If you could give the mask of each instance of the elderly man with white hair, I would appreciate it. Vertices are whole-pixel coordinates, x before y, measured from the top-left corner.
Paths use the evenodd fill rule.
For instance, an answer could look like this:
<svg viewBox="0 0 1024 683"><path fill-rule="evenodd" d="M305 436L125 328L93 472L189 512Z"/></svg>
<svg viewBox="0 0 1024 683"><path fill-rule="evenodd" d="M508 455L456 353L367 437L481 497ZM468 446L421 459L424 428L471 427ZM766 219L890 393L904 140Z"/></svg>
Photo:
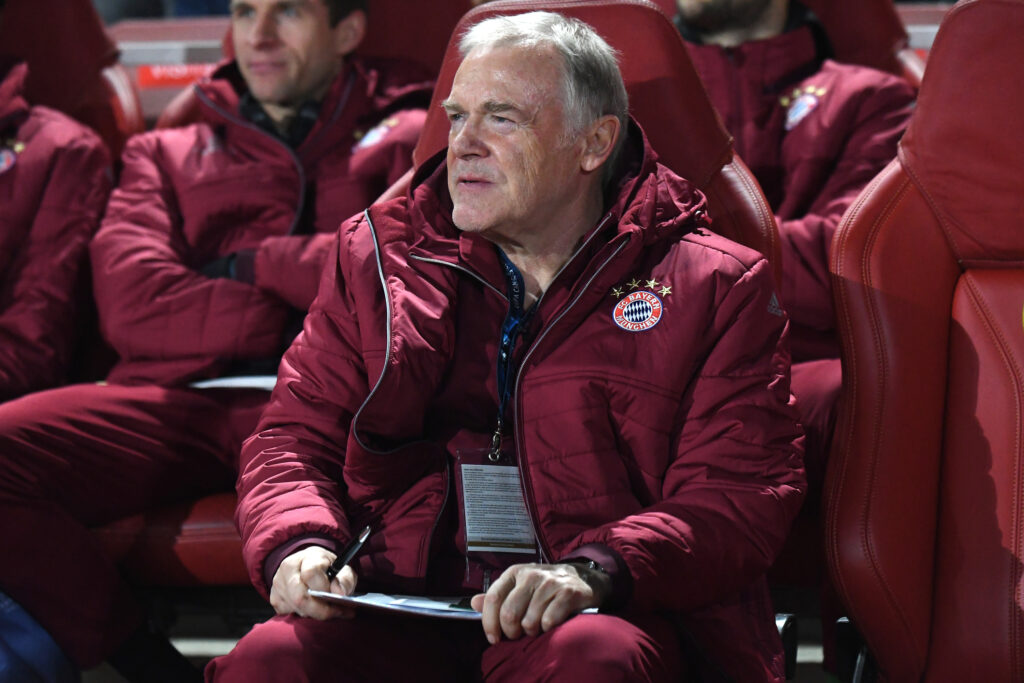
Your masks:
<svg viewBox="0 0 1024 683"><path fill-rule="evenodd" d="M252 579L278 612L206 669L207 680L531 680L698 680L720 675L743 681L782 680L782 656L762 575L780 547L803 496L802 439L789 392L787 357L781 346L788 320L775 301L771 271L763 256L709 232L705 198L688 182L659 165L637 125L628 119L626 93L612 50L589 26L553 13L530 13L481 21L461 41L463 59L444 104L451 126L448 151L420 167L408 196L372 208L340 227L340 242L302 332L284 357L272 401L243 449L237 518ZM410 617L359 610L310 594L311 590L347 595L367 591L466 596L480 622ZM360 554L343 566L349 541L367 526L372 530Z"/></svg>

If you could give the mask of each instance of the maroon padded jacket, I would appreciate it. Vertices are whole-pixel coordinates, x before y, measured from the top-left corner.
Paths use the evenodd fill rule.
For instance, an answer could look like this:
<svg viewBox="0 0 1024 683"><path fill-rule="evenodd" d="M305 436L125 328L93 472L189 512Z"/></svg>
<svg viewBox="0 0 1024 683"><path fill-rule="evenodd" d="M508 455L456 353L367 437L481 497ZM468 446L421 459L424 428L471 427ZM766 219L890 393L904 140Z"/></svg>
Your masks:
<svg viewBox="0 0 1024 683"><path fill-rule="evenodd" d="M91 247L94 282L102 332L120 358L108 378L111 382L173 384L220 376L232 368L269 359L271 372L288 341L289 323L295 311L306 311L315 294L320 274L341 222L362 210L412 166L411 153L421 130L431 86L419 71L400 63L351 60L327 93L315 125L296 149L240 116L234 63L221 68L210 81L197 86L203 121L187 127L154 131L134 137L125 148L120 186L112 193L107 213ZM237 253L235 277L208 277L200 272L211 261Z"/></svg>
<svg viewBox="0 0 1024 683"><path fill-rule="evenodd" d="M792 319L791 343L794 361L822 357L839 357L827 260L832 238L842 215L867 183L895 157L898 142L908 123L915 95L911 86L900 78L869 68L820 59L812 30L806 25L771 39L748 42L730 49L687 43L692 61L726 127L735 138L735 150L754 173L778 220L782 253L782 300Z"/></svg>
<svg viewBox="0 0 1024 683"><path fill-rule="evenodd" d="M77 340L83 311L88 308L87 245L97 228L111 185L110 158L100 139L85 126L56 111L40 106L30 107L21 96L28 70L24 64L11 67L0 63L0 401L66 382Z"/></svg>
<svg viewBox="0 0 1024 683"><path fill-rule="evenodd" d="M530 341L518 354L519 367L508 415L524 491L544 561L602 553L622 563L631 580L626 609L678 611L707 654L738 681L782 680L781 649L763 576L782 543L803 497L802 440L789 392L784 313L775 302L771 269L760 255L707 231L703 197L693 186L657 163L637 132L633 140L635 167L608 202L608 212L537 304ZM449 483L453 443L471 431L478 445L489 443L497 410L495 368L499 332L507 309L506 288L493 244L452 226L445 165L434 159L422 168L409 196L373 207L341 227L340 243L301 333L282 360L278 383L257 430L242 449L237 518L251 579L265 595L279 549L310 541L336 547L371 518L377 527L357 563L360 575L400 590L422 590L429 563L437 556L443 510L457 504ZM656 324L629 332L613 320L620 301L637 291L659 298L664 307Z"/></svg>

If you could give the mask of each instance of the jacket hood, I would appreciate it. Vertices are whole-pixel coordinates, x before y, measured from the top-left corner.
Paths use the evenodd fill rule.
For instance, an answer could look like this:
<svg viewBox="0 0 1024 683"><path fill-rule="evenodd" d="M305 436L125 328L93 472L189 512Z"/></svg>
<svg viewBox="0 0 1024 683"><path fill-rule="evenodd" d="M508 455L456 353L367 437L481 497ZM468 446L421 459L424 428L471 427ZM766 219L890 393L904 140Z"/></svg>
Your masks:
<svg viewBox="0 0 1024 683"><path fill-rule="evenodd" d="M710 224L706 211L706 198L691 182L679 176L660 163L640 125L630 116L625 143L605 191L603 218L610 216L610 222L618 226L617 233L640 238L642 244L647 245L667 239L677 239L682 235ZM447 184L446 150L442 150L422 164L415 174L409 192L409 202L414 219L427 240L432 233L450 239L458 236L458 230L452 221L452 203Z"/></svg>
<svg viewBox="0 0 1024 683"><path fill-rule="evenodd" d="M0 62L0 132L17 124L29 113L29 105L22 95L29 68L25 63Z"/></svg>

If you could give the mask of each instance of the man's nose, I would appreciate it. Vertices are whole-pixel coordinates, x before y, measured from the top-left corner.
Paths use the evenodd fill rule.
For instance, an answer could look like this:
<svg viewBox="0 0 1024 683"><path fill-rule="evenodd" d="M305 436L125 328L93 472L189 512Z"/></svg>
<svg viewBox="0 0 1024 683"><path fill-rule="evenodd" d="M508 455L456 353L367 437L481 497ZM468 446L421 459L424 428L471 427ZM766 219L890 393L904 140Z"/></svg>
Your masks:
<svg viewBox="0 0 1024 683"><path fill-rule="evenodd" d="M486 147L480 135L480 123L478 117L469 116L459 124L453 124L450 133L449 144L454 154L459 157L474 155L482 155L486 153Z"/></svg>
<svg viewBox="0 0 1024 683"><path fill-rule="evenodd" d="M270 12L257 13L250 27L248 38L249 44L255 47L271 45L277 41L277 23L275 15Z"/></svg>

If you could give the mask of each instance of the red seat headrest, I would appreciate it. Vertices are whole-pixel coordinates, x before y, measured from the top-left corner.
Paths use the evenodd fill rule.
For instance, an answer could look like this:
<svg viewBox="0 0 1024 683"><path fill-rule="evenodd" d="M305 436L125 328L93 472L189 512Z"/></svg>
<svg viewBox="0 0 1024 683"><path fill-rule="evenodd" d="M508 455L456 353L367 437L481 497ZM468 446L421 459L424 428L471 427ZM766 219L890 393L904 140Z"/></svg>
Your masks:
<svg viewBox="0 0 1024 683"><path fill-rule="evenodd" d="M100 79L102 70L117 62L118 48L107 34L91 0L7 0L0 32L0 53L28 62L30 70L25 96L31 103L46 105L65 112L74 110L81 104L81 100Z"/></svg>
<svg viewBox="0 0 1024 683"><path fill-rule="evenodd" d="M954 251L960 260L1024 260L1024 242L1019 235L1024 226L1024 161L1024 91L1019 80L1024 59L1024 0L963 0L949 12L933 44L916 111L900 147L900 158L941 222Z"/></svg>

